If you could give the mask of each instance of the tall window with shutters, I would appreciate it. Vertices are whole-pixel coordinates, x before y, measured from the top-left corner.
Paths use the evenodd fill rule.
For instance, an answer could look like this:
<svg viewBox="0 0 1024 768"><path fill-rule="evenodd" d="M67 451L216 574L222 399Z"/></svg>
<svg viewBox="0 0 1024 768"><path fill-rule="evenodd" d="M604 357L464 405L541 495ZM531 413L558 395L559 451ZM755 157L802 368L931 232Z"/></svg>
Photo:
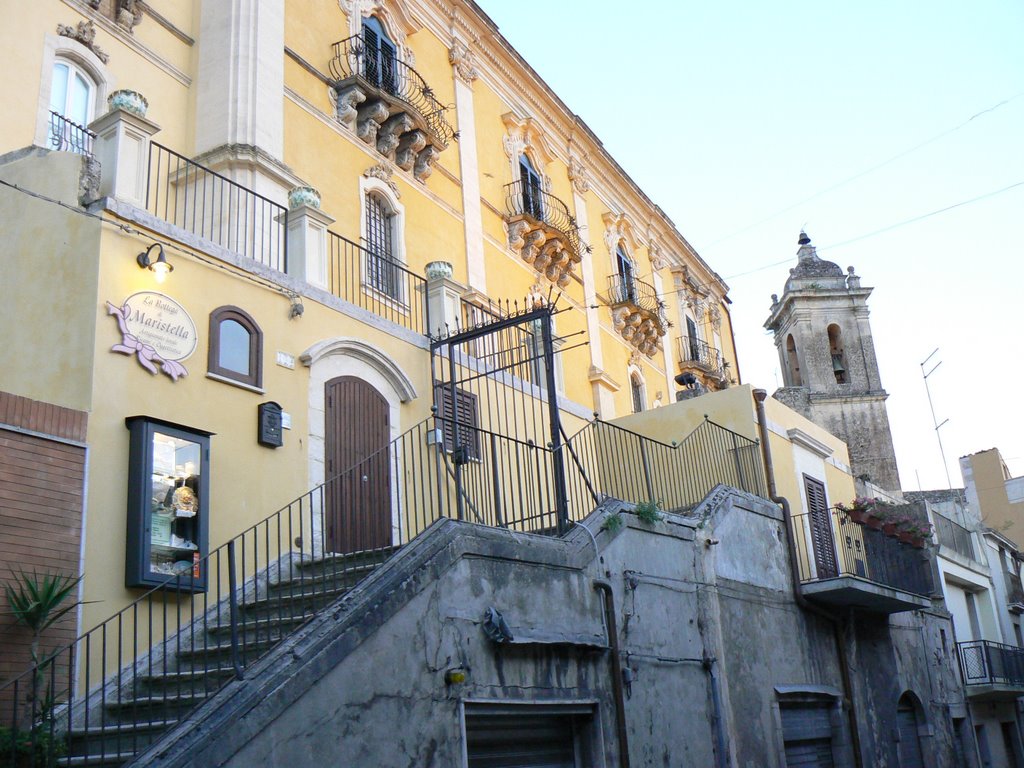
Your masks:
<svg viewBox="0 0 1024 768"><path fill-rule="evenodd" d="M829 514L825 487L823 482L804 474L804 487L809 516L811 540L818 579L835 578L838 574L838 568L831 519Z"/></svg>
<svg viewBox="0 0 1024 768"><path fill-rule="evenodd" d="M543 188L541 175L534 167L527 155L522 154L519 163L521 185L523 200L523 212L539 221L544 221L543 197Z"/></svg>
<svg viewBox="0 0 1024 768"><path fill-rule="evenodd" d="M397 48L393 41L388 37L380 21L372 16L363 21L362 34L364 47L363 66L363 76L374 85L389 93L396 93L398 84L396 77L396 56Z"/></svg>

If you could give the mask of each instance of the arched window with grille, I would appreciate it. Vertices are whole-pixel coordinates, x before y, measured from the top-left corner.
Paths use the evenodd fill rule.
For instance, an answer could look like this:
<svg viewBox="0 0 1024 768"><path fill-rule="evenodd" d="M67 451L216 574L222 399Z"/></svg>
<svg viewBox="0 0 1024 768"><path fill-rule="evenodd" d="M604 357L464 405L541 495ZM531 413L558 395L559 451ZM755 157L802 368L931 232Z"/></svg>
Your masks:
<svg viewBox="0 0 1024 768"><path fill-rule="evenodd" d="M389 200L376 191L367 191L365 197L366 282L370 288L392 299L402 300L401 273L396 246L396 215Z"/></svg>

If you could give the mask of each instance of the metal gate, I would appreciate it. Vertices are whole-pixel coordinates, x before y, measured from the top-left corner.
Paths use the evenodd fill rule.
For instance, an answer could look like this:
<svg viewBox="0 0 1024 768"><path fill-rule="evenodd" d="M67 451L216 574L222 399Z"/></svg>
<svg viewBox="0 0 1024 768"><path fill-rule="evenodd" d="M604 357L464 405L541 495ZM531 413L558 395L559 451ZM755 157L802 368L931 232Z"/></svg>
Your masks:
<svg viewBox="0 0 1024 768"><path fill-rule="evenodd" d="M464 302L460 327L431 340L431 365L434 387L435 441L440 444L445 473L455 487L458 519L536 532L562 533L569 527L562 443L563 437L558 406L553 319L560 311L549 300L537 296L520 307L516 304L478 306Z"/></svg>

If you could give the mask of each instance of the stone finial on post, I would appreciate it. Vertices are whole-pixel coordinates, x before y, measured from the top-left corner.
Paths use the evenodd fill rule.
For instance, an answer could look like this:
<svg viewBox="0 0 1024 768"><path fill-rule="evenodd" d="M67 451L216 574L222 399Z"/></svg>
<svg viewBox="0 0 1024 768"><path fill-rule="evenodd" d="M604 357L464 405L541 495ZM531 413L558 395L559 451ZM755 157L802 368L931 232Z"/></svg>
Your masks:
<svg viewBox="0 0 1024 768"><path fill-rule="evenodd" d="M287 227L288 274L319 288L328 289L328 248L327 235L329 226L336 220L319 209L320 196L318 191L310 187L296 187L290 191Z"/></svg>
<svg viewBox="0 0 1024 768"><path fill-rule="evenodd" d="M116 91L108 100L111 109L88 126L96 134L94 153L101 166L99 195L112 197L141 208L145 208L149 166L149 153L151 139L161 128L145 117L147 104L144 97L134 91Z"/></svg>

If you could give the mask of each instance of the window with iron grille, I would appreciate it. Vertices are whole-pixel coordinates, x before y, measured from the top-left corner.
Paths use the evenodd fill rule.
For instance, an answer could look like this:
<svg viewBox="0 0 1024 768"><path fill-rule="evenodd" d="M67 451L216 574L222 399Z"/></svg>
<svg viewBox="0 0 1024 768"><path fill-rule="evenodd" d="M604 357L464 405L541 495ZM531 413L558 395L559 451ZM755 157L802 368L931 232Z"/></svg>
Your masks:
<svg viewBox="0 0 1024 768"><path fill-rule="evenodd" d="M465 460L476 460L481 458L480 443L478 401L477 395L457 387L454 392L454 401L451 384L436 383L435 388L437 393L436 402L443 435L443 444L446 451L453 454L459 448L462 452L461 458Z"/></svg>
<svg viewBox="0 0 1024 768"><path fill-rule="evenodd" d="M401 300L401 270L396 261L394 215L385 199L373 192L367 192L366 197L366 281L371 288L393 299Z"/></svg>

